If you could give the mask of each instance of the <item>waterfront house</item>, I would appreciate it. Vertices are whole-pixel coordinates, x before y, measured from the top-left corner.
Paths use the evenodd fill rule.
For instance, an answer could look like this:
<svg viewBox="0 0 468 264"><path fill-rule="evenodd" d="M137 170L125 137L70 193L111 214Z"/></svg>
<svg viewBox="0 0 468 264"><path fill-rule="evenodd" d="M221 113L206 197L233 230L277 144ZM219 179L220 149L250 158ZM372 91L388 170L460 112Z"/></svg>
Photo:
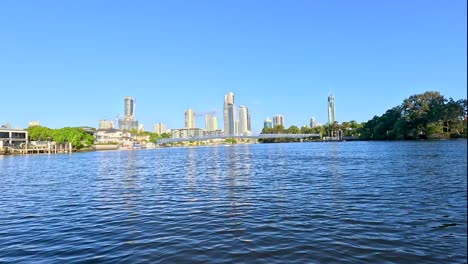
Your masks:
<svg viewBox="0 0 468 264"><path fill-rule="evenodd" d="M132 145L136 140L136 135L133 135L129 132L119 130L117 129L111 128L109 129L98 129L95 134L95 144L103 144L116 143L123 146L130 145Z"/></svg>
<svg viewBox="0 0 468 264"><path fill-rule="evenodd" d="M27 143L28 141L28 131L20 129L0 128L0 149L3 149L4 146L18 146L22 143Z"/></svg>

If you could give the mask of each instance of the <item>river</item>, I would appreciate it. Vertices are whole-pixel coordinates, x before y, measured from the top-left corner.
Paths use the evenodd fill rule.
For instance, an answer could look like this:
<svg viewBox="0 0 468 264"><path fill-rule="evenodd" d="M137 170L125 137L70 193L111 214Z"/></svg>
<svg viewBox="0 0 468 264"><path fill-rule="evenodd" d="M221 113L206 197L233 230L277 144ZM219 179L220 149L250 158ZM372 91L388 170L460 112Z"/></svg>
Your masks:
<svg viewBox="0 0 468 264"><path fill-rule="evenodd" d="M467 140L446 140L442 141L348 142L328 142L265 144L95 152L64 154L15 156L0 156L0 262L15 263L321 263L466 263L467 251Z"/></svg>

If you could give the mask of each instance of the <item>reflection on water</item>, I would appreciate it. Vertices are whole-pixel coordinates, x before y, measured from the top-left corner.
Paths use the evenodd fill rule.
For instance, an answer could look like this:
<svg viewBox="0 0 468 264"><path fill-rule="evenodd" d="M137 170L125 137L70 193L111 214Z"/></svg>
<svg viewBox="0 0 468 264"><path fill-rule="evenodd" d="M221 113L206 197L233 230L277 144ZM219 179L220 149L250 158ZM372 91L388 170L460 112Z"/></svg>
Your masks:
<svg viewBox="0 0 468 264"><path fill-rule="evenodd" d="M79 153L68 155L40 155L0 157L0 262L101 262L216 263L220 262L237 263L379 263L384 262L407 263L466 263L467 177L466 140L454 141L390 142L338 142L248 145Z"/></svg>

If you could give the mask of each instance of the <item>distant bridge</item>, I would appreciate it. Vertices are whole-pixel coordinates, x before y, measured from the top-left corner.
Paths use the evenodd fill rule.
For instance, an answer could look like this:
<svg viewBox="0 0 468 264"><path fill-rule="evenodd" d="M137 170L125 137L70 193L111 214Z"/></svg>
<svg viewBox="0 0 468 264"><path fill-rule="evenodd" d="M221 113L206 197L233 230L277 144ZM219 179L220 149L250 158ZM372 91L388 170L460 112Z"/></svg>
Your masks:
<svg viewBox="0 0 468 264"><path fill-rule="evenodd" d="M230 138L249 139L264 139L287 138L298 139L305 138L321 138L321 134L260 134L256 136L227 135L223 135L203 136L184 138L163 138L157 140L157 144L161 144L177 142L196 141L203 141L215 139L226 139Z"/></svg>

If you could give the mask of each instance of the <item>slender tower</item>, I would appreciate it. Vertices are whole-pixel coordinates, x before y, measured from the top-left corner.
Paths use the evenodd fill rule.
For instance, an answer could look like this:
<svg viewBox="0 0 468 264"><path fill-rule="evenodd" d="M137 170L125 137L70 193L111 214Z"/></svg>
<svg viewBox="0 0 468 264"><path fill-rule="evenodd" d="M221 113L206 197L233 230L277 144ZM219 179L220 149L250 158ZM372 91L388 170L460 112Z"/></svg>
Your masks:
<svg viewBox="0 0 468 264"><path fill-rule="evenodd" d="M208 131L213 131L217 129L218 128L215 128L216 117L212 116L214 115L209 113L205 115L205 130Z"/></svg>
<svg viewBox="0 0 468 264"><path fill-rule="evenodd" d="M236 133L236 111L234 103L234 95L231 91L224 96L224 107L223 112L224 116L224 133L227 135L235 135Z"/></svg>
<svg viewBox="0 0 468 264"><path fill-rule="evenodd" d="M251 131L250 124L250 118L248 108L244 106L239 106L238 112L239 116L238 122L239 121L238 129L238 133L241 135L250 135Z"/></svg>
<svg viewBox="0 0 468 264"><path fill-rule="evenodd" d="M126 96L124 99L124 118L125 120L129 120L133 121L134 117L134 100L132 97Z"/></svg>
<svg viewBox="0 0 468 264"><path fill-rule="evenodd" d="M328 97L328 121L329 125L330 125L334 124L335 120L335 108L334 97L331 91Z"/></svg>
<svg viewBox="0 0 468 264"><path fill-rule="evenodd" d="M193 110L191 109L187 109L185 112L185 128L195 128L195 114Z"/></svg>
<svg viewBox="0 0 468 264"><path fill-rule="evenodd" d="M310 126L311 128L315 128L316 126L316 122L315 117L311 117L310 122Z"/></svg>

